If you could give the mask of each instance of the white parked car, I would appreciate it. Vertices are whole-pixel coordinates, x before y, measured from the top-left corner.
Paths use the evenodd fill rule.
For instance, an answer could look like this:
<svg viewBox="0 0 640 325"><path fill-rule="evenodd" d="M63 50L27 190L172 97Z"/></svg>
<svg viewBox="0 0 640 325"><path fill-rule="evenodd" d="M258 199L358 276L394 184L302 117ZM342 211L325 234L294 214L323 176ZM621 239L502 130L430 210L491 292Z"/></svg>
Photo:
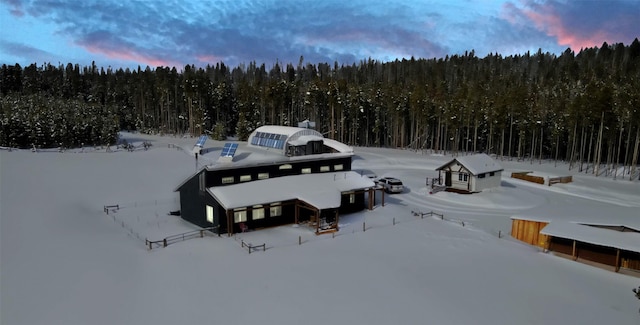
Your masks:
<svg viewBox="0 0 640 325"><path fill-rule="evenodd" d="M384 177L377 180L376 183L384 188L385 192L390 193L399 193L403 192L404 186L403 188L403 183L398 179L391 177Z"/></svg>

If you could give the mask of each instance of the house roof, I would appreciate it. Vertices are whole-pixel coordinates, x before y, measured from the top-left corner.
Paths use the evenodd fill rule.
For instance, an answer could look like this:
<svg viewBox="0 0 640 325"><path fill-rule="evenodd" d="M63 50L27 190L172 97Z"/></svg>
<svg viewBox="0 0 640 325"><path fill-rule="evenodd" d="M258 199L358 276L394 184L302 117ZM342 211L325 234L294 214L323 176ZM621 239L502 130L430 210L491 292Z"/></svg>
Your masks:
<svg viewBox="0 0 640 325"><path fill-rule="evenodd" d="M457 161L461 165L465 167L473 175L483 174L483 173L500 171L505 170L493 159L485 154L475 154L473 155L457 157L439 167L435 170L441 170L452 164Z"/></svg>
<svg viewBox="0 0 640 325"><path fill-rule="evenodd" d="M547 235L575 240L596 245L621 249L636 252L640 252L640 233L630 232L621 232L613 230L599 228L581 224L569 222L554 221L543 228L540 233Z"/></svg>
<svg viewBox="0 0 640 325"><path fill-rule="evenodd" d="M226 209L231 209L296 199L303 200L319 209L336 208L341 205L341 192L370 188L374 186L373 180L352 171L344 172L318 173L279 177L231 185L208 188L208 192Z"/></svg>

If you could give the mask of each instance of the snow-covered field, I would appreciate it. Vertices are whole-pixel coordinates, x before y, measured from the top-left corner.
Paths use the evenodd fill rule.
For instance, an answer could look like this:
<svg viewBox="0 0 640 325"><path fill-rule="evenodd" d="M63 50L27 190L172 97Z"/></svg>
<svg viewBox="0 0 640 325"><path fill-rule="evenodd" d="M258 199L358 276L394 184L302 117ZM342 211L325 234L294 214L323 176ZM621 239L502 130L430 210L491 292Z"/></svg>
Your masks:
<svg viewBox="0 0 640 325"><path fill-rule="evenodd" d="M187 154L197 139L125 134L130 143L152 142L148 151L71 150L64 153L0 150L0 324L25 324L505 324L640 324L639 303L630 289L640 286L640 279L553 256L510 238L511 216L520 215L586 218L625 216L640 224L640 183L578 174L563 164L500 161L505 170L500 188L469 196L443 192L430 195L424 178L438 176L434 169L452 158L404 150L355 147L353 169L384 176L394 176L404 181L406 188L403 194L385 196L385 207L378 203L373 211L341 216L341 230L334 235L315 236L309 228L290 225L227 237L207 236L152 250L145 248L145 238L153 240L198 229L167 212L179 209L175 187L196 170L195 159ZM573 183L544 186L508 178L510 171L531 170L542 174L573 175ZM248 254L241 241L268 248ZM415 216L412 211L421 213L433 211L445 217ZM102 207L117 204L121 208L106 215ZM199 163L218 157L204 155ZM222 145L211 140L206 145Z"/></svg>

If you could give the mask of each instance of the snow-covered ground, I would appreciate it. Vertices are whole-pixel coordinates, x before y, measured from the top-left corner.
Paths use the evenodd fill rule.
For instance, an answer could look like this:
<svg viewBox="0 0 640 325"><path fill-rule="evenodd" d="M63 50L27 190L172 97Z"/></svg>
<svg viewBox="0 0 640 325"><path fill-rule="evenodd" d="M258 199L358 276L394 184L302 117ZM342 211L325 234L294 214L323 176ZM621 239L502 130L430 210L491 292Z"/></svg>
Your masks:
<svg viewBox="0 0 640 325"><path fill-rule="evenodd" d="M640 279L560 258L509 238L512 215L564 218L622 218L640 224L640 183L602 178L571 172L565 164L500 161L505 170L500 188L470 196L444 192L429 194L425 177L438 177L434 170L452 157L404 150L356 147L352 169L402 179L407 189L401 194L385 196L385 207L378 203L374 210L341 216L339 233L317 236L308 228L290 225L227 237L207 236L152 250L145 248L145 238L156 240L198 228L167 213L179 209L175 187L197 169L194 158L188 155L196 139L124 134L130 143L152 142L149 151L70 150L63 152L0 151L0 324L7 324L492 324L640 324L639 303L630 289L640 286ZM509 178L510 171L532 170L542 174L573 175L573 183L544 186ZM266 251L247 252L240 242L266 246ZM436 212L445 216L416 216L413 212ZM103 206L117 204L119 209L104 213ZM218 157L203 155L199 164ZM209 139L205 146L222 145Z"/></svg>

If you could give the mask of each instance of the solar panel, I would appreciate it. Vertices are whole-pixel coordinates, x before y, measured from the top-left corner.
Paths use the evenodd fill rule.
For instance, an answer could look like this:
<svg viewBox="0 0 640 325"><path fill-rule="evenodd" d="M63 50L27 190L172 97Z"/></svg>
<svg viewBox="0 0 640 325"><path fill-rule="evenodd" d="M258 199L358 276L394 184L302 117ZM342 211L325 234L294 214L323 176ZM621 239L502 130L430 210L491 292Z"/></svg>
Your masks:
<svg viewBox="0 0 640 325"><path fill-rule="evenodd" d="M220 156L223 157L234 157L236 151L238 147L238 144L236 143L225 143Z"/></svg>
<svg viewBox="0 0 640 325"><path fill-rule="evenodd" d="M196 146L203 147L205 142L207 139L207 135L201 135L196 144Z"/></svg>

